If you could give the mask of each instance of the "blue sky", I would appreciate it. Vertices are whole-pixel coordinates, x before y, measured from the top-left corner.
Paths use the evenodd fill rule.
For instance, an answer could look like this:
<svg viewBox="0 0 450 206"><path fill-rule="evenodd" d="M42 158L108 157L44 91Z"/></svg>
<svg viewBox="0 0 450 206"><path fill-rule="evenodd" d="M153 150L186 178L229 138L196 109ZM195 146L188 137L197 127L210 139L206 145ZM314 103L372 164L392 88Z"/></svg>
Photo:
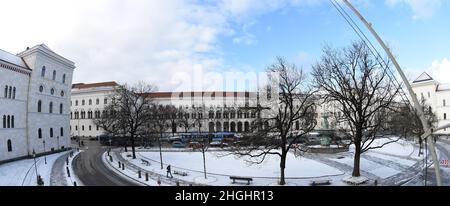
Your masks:
<svg viewBox="0 0 450 206"><path fill-rule="evenodd" d="M155 84L162 90L243 90L242 82L236 88L227 88L232 84L224 82L241 78L249 78L254 74L259 75L274 61L276 56L281 56L309 71L311 65L320 58L322 48L326 43L336 47L345 47L358 38L328 0L125 0L94 0L90 1L68 0L4 0L2 4L2 11L0 17L3 28L8 28L8 32L0 32L0 48L15 54L28 47L44 43L58 53L75 62L77 67L74 73L73 82L86 82L116 81L120 83L133 83L143 81ZM450 3L445 0L352 0L353 3L373 25L380 35L390 46L411 80L425 70L440 81L450 83ZM366 29L362 27L367 35L373 40Z"/></svg>
<svg viewBox="0 0 450 206"><path fill-rule="evenodd" d="M252 20L251 25L246 27L245 32L252 35L252 40L246 44L233 42L233 37L223 37L221 41L225 62L236 65L249 65L255 68L262 69L272 62L275 56L283 56L307 69L321 56L321 49L324 44L329 44L336 47L348 46L352 41L360 39L353 31L332 5L325 1L323 4L305 7L293 7L285 8L262 15ZM422 16L416 17L414 12L408 5L402 4L391 6L382 1L371 1L364 4L355 4L360 11L372 24L381 37L389 44L404 70L414 75L429 69L433 61L440 60L450 57L450 14L448 10L449 5L445 3L435 10L431 16ZM376 42L364 26L357 21L365 33L378 46ZM238 28L243 25L233 25ZM354 20L358 20L353 14Z"/></svg>

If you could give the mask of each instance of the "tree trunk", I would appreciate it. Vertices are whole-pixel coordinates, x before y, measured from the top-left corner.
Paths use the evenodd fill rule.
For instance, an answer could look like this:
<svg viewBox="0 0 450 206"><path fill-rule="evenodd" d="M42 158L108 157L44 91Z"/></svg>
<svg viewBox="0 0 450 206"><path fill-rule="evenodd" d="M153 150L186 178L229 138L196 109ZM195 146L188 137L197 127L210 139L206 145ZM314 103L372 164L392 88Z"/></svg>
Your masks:
<svg viewBox="0 0 450 206"><path fill-rule="evenodd" d="M207 179L206 170L206 164L205 155L205 151L204 147L202 151L203 155L203 159L204 171L204 175L205 179Z"/></svg>
<svg viewBox="0 0 450 206"><path fill-rule="evenodd" d="M158 138L159 150L160 154L160 158L161 170L163 169L163 165L162 152L161 143L162 133L160 133L160 138Z"/></svg>
<svg viewBox="0 0 450 206"><path fill-rule="evenodd" d="M362 131L358 131L356 132L355 143L355 149L354 162L354 166L352 176L355 177L359 177L360 175L360 163L361 147Z"/></svg>
<svg viewBox="0 0 450 206"><path fill-rule="evenodd" d="M135 150L135 141L134 134L131 134L131 138L130 136L131 140L132 152L133 159L136 159Z"/></svg>
<svg viewBox="0 0 450 206"><path fill-rule="evenodd" d="M280 163L280 180L279 184L281 185L285 185L286 184L285 179L285 171L286 157L287 153L286 155L283 151Z"/></svg>

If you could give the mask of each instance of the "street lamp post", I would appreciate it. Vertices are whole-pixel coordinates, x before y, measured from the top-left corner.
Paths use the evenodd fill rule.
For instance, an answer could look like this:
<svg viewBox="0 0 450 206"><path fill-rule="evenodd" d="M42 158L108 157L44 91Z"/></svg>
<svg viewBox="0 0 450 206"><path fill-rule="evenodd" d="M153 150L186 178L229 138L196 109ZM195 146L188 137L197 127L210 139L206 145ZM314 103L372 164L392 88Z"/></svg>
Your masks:
<svg viewBox="0 0 450 206"><path fill-rule="evenodd" d="M111 137L109 137L109 141L110 147L108 151L108 156L110 156L110 152L112 147L112 141Z"/></svg>
<svg viewBox="0 0 450 206"><path fill-rule="evenodd" d="M47 164L46 157L45 151L46 153L45 144L45 140L43 140L44 156L44 163Z"/></svg>
<svg viewBox="0 0 450 206"><path fill-rule="evenodd" d="M39 177L37 169L36 160L36 154L34 149L33 148L33 153L34 163L36 175L36 179L38 186L39 184Z"/></svg>

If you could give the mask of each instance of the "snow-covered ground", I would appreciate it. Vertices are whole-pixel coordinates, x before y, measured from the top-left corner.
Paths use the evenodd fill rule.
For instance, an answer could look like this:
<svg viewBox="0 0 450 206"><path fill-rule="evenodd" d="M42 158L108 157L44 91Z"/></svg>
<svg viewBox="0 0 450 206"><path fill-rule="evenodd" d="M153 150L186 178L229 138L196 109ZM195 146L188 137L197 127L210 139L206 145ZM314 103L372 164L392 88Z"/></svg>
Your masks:
<svg viewBox="0 0 450 206"><path fill-rule="evenodd" d="M277 185L280 173L278 156L270 156L261 164L249 164L246 158L238 158L232 155L223 156L224 153L219 151L211 151L206 153L206 157L207 179L204 178L202 153L188 150L181 151L179 150L169 150L163 151L163 156L164 168L161 169L159 160L160 156L158 150L151 149L138 152L137 159L132 159L130 153L124 152L120 154L127 162L137 168L164 176L166 175L166 167L170 164L172 168L172 173L177 172L185 172L189 175L185 176L174 174L174 180L180 180L196 184L217 185L233 185L230 176L247 176L253 178L252 185ZM330 179L333 185L348 185L341 180L351 175L351 170L353 163L354 148L352 146L349 152L334 154L314 154L303 157L297 157L292 154L288 154L285 173L287 185L310 185L312 180L319 180ZM424 156L418 157L418 146L411 142L400 140L399 141L386 145L382 148L371 150L363 154L361 160L361 170L371 178L380 180L387 179L392 182L397 176L404 179L404 173L417 165ZM393 139L379 139L374 142L372 146L377 146ZM128 175L140 181L137 177L136 171L131 171ZM142 160L150 161L150 165L144 164ZM117 173L117 166L115 170Z"/></svg>
<svg viewBox="0 0 450 206"><path fill-rule="evenodd" d="M59 153L46 156L46 160L47 164L45 164L44 156L36 158L36 166L35 168L34 159L26 159L0 165L0 186L37 186L36 168L37 168L37 173L42 177L44 182L44 186L50 185L50 180L51 176L52 168L56 160L61 156L66 154L68 152L63 152Z"/></svg>

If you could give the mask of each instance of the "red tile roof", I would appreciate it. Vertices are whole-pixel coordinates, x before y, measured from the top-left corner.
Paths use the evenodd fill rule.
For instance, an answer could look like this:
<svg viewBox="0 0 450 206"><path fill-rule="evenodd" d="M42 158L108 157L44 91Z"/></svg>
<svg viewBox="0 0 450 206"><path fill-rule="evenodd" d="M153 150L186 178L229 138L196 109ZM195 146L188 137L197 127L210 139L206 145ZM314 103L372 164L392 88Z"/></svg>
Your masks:
<svg viewBox="0 0 450 206"><path fill-rule="evenodd" d="M94 83L88 84L80 83L74 84L73 83L72 88L81 89L91 88L100 87L108 87L118 86L118 84L116 82L112 81L110 82L106 82Z"/></svg>

